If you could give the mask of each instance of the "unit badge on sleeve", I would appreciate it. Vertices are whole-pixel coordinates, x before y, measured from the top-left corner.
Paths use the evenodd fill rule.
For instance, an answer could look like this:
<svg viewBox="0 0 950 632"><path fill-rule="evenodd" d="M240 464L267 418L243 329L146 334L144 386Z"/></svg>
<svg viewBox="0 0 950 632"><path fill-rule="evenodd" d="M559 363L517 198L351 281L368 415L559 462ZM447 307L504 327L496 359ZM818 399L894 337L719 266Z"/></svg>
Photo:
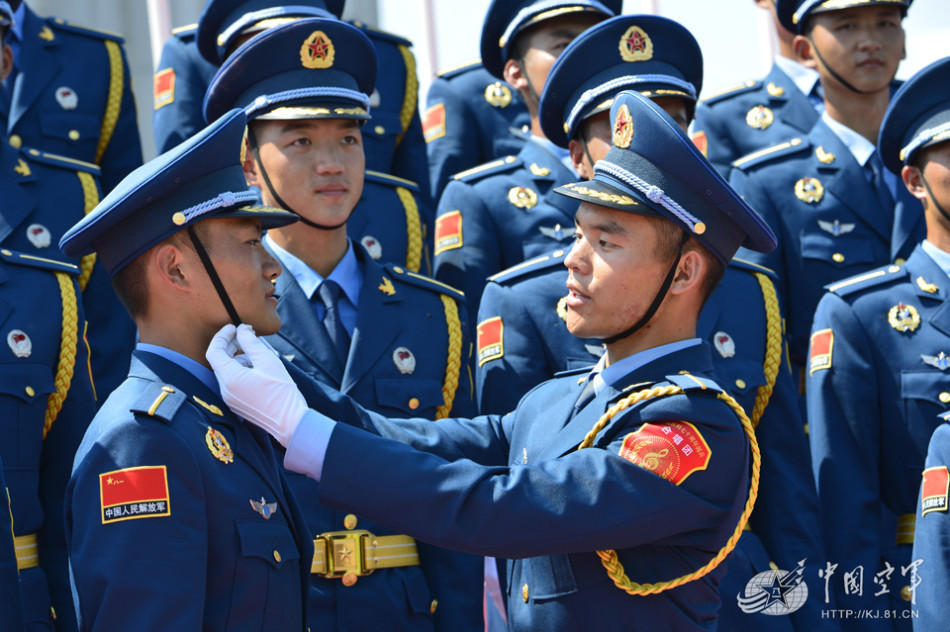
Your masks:
<svg viewBox="0 0 950 632"><path fill-rule="evenodd" d="M621 457L677 485L681 484L688 476L697 471L705 470L711 457L711 450L700 432L693 424L683 421L668 421L660 423L645 423L637 431L630 433L625 437L619 452Z"/></svg>
<svg viewBox="0 0 950 632"><path fill-rule="evenodd" d="M170 515L170 496L168 487L166 465L133 467L99 474L101 519L103 524L142 518L152 518Z"/></svg>

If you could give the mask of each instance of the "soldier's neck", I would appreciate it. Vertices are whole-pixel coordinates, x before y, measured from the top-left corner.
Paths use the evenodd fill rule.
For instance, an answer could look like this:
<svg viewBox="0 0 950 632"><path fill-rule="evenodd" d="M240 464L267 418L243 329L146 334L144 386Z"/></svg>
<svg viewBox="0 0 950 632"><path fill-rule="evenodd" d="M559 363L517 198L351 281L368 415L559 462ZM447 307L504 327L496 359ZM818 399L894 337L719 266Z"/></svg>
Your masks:
<svg viewBox="0 0 950 632"><path fill-rule="evenodd" d="M169 321L163 318L164 322L154 323L146 319L136 320L140 342L163 347L179 353L209 368L211 368L205 357L206 350L215 332L211 326L205 327L197 327L193 324L189 327L183 327L169 326Z"/></svg>
<svg viewBox="0 0 950 632"><path fill-rule="evenodd" d="M322 230L305 225L301 221L288 226L268 231L268 236L279 246L300 259L323 278L328 277L346 253L348 245L345 226L332 230Z"/></svg>
<svg viewBox="0 0 950 632"><path fill-rule="evenodd" d="M858 94L834 82L834 86L823 80L822 84L825 91L825 105L826 111L831 118L850 128L876 145L882 120L888 106L890 95L889 87L871 94Z"/></svg>
<svg viewBox="0 0 950 632"><path fill-rule="evenodd" d="M640 352L663 345L683 340L687 340L696 336L696 320L683 318L681 314L681 321L675 322L668 318L659 320L656 316L640 330L628 337L607 345L605 353L607 366Z"/></svg>

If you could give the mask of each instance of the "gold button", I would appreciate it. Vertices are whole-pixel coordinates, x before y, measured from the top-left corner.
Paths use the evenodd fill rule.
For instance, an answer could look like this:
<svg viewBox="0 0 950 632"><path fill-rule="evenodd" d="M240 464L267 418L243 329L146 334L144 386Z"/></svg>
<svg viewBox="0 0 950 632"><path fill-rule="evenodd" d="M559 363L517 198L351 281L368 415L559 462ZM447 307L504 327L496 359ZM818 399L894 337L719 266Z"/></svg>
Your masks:
<svg viewBox="0 0 950 632"><path fill-rule="evenodd" d="M374 132L379 135L383 135L385 133L385 129L383 126L377 125L374 128Z"/></svg>
<svg viewBox="0 0 950 632"><path fill-rule="evenodd" d="M831 256L834 262L840 263L844 262L845 258L843 254L841 253L835 253Z"/></svg>
<svg viewBox="0 0 950 632"><path fill-rule="evenodd" d="M398 266L394 266L393 270L398 274L402 274L403 273L403 269L402 268Z"/></svg>
<svg viewBox="0 0 950 632"><path fill-rule="evenodd" d="M414 410L418 408L420 404L419 399L415 397L413 397L409 400L408 405L411 410Z"/></svg>
<svg viewBox="0 0 950 632"><path fill-rule="evenodd" d="M903 265L906 263L906 259L902 258L897 258L893 263L899 266Z"/></svg>
<svg viewBox="0 0 950 632"><path fill-rule="evenodd" d="M32 397L35 395L35 391L32 386L27 385L25 388L25 393L26 391L27 396Z"/></svg>
<svg viewBox="0 0 950 632"><path fill-rule="evenodd" d="M180 212L173 213L172 220L175 225L179 226L183 225L187 221L184 213Z"/></svg>
<svg viewBox="0 0 950 632"><path fill-rule="evenodd" d="M352 586L357 583L358 577L355 573L351 572L347 572L342 576L341 581L344 586L348 587Z"/></svg>
<svg viewBox="0 0 950 632"><path fill-rule="evenodd" d="M555 258L560 257L564 254L564 250L560 249L556 250L551 254L555 257Z"/></svg>
<svg viewBox="0 0 950 632"><path fill-rule="evenodd" d="M909 585L905 585L905 586L901 588L900 593L901 597L906 601L911 601L912 593L911 595L911 590Z"/></svg>
<svg viewBox="0 0 950 632"><path fill-rule="evenodd" d="M344 518L343 522L345 529L350 530L354 529L357 525L358 519L354 514L347 514Z"/></svg>
<svg viewBox="0 0 950 632"><path fill-rule="evenodd" d="M276 562L280 563L282 559L280 554L278 550L275 549L273 552L273 556Z"/></svg>
<svg viewBox="0 0 950 632"><path fill-rule="evenodd" d="M527 583L525 583L522 588L522 594L523 600L526 604L527 603L529 599L529 587Z"/></svg>
<svg viewBox="0 0 950 632"><path fill-rule="evenodd" d="M939 401L946 404L946 403L950 403L950 392L945 391L940 393L938 397Z"/></svg>
<svg viewBox="0 0 950 632"><path fill-rule="evenodd" d="M79 139L80 135L78 131L74 129L68 132L68 136L71 140L75 141Z"/></svg>
<svg viewBox="0 0 950 632"><path fill-rule="evenodd" d="M22 145L22 140L20 136L16 134L12 134L9 138L9 143L12 147L16 148L20 148Z"/></svg>
<svg viewBox="0 0 950 632"><path fill-rule="evenodd" d="M12 252L6 249L2 249L0 252L1 253L5 256L12 256Z"/></svg>
<svg viewBox="0 0 950 632"><path fill-rule="evenodd" d="M746 387L746 382L742 379L740 378L735 380L735 385L740 389L745 389Z"/></svg>
<svg viewBox="0 0 950 632"><path fill-rule="evenodd" d="M437 599L433 599L430 604L430 613L433 614L435 613L438 607L438 601Z"/></svg>

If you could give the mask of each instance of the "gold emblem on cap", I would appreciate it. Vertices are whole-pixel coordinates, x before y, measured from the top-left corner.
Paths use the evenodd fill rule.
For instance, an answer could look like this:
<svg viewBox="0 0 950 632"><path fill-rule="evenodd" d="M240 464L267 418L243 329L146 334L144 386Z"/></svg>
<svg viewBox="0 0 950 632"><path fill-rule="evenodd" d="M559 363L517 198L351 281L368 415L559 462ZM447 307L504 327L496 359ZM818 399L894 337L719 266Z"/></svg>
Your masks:
<svg viewBox="0 0 950 632"><path fill-rule="evenodd" d="M621 104L617 112L615 119L612 140L613 145L620 148L629 148L634 134L634 126L632 118L628 108L626 104Z"/></svg>
<svg viewBox="0 0 950 632"><path fill-rule="evenodd" d="M234 454L225 436L219 431L209 426L205 436L206 445L214 457L227 464L233 463L234 458Z"/></svg>
<svg viewBox="0 0 950 632"><path fill-rule="evenodd" d="M620 39L619 44L619 49L621 57L624 61L630 62L634 62L650 60L653 56L653 44L651 39L645 31L638 26L634 25L627 29Z"/></svg>
<svg viewBox="0 0 950 632"><path fill-rule="evenodd" d="M538 198L536 192L529 188L521 186L517 186L509 189L507 197L510 203L518 208L525 209L533 208L537 204Z"/></svg>
<svg viewBox="0 0 950 632"><path fill-rule="evenodd" d="M484 97L487 102L494 107L499 108L504 108L509 105L512 99L512 95L509 87L501 82L497 81L487 85L484 92Z"/></svg>
<svg viewBox="0 0 950 632"><path fill-rule="evenodd" d="M813 204L817 203L822 199L824 192L823 186L817 178L811 177L805 177L800 179L795 183L794 190L796 197L803 202Z"/></svg>
<svg viewBox="0 0 950 632"><path fill-rule="evenodd" d="M757 105L749 110L746 115L746 124L753 128L764 130L768 128L774 121L774 115L771 109L763 105Z"/></svg>
<svg viewBox="0 0 950 632"><path fill-rule="evenodd" d="M187 220L185 214L181 211L174 213L172 217L172 221L175 225L180 226L184 224Z"/></svg>
<svg viewBox="0 0 950 632"><path fill-rule="evenodd" d="M835 160L835 154L828 152L820 145L816 150L815 155L818 161L824 164L829 164Z"/></svg>
<svg viewBox="0 0 950 632"><path fill-rule="evenodd" d="M332 67L335 55L335 49L331 39L323 31L317 30L312 33L303 43L300 49L300 57L302 66L309 69L324 69Z"/></svg>
<svg viewBox="0 0 950 632"><path fill-rule="evenodd" d="M778 97L784 95L785 89L777 85L773 82L769 82L766 87L767 92L770 96L774 97Z"/></svg>
<svg viewBox="0 0 950 632"><path fill-rule="evenodd" d="M916 330L920 323L920 316L918 310L912 305L907 305L899 303L891 308L888 313L888 323L896 330L900 332L912 332Z"/></svg>

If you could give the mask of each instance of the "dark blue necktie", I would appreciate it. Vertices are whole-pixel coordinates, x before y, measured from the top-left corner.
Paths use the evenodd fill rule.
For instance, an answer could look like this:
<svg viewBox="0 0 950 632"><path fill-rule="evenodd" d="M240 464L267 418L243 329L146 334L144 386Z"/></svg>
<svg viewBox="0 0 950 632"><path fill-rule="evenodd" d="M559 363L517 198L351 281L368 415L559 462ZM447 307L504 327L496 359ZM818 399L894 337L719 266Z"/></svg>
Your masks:
<svg viewBox="0 0 950 632"><path fill-rule="evenodd" d="M884 167L877 149L873 151L866 164L866 168L870 174L869 179L882 210L886 212L888 218L893 218L895 203L884 176Z"/></svg>
<svg viewBox="0 0 950 632"><path fill-rule="evenodd" d="M322 322L340 360L341 364L345 366L349 348L349 336L342 322L339 311L338 306L342 291L341 287L333 280L324 280L317 289L317 293L325 308L325 312Z"/></svg>

